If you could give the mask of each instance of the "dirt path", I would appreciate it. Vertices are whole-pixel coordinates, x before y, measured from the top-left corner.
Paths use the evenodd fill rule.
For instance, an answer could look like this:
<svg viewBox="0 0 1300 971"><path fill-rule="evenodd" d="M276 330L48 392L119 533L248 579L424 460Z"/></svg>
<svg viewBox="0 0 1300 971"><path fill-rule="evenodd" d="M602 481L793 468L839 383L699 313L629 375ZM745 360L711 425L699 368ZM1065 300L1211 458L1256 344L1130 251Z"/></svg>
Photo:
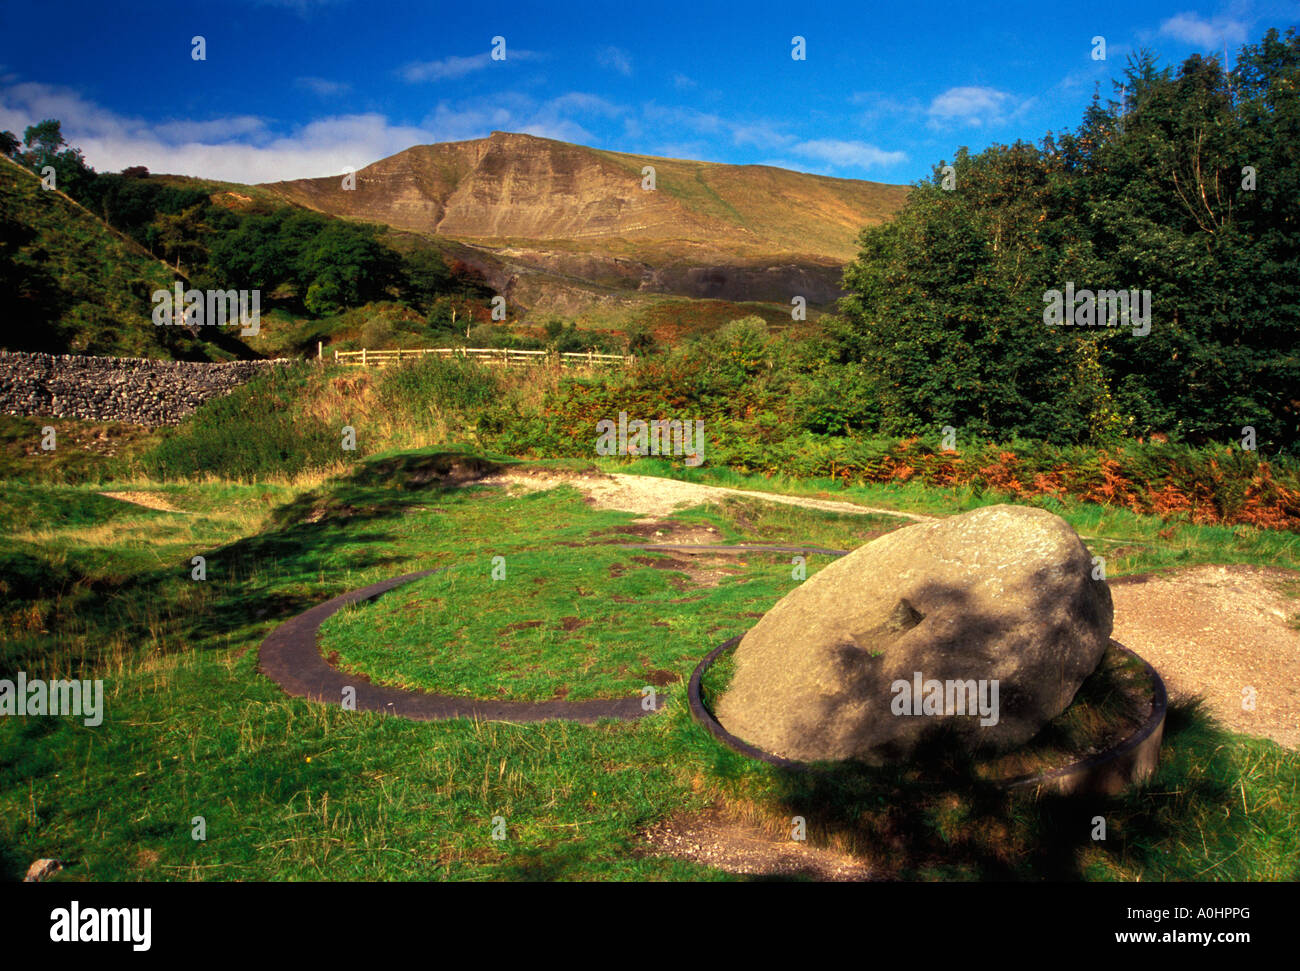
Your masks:
<svg viewBox="0 0 1300 971"><path fill-rule="evenodd" d="M655 825L642 834L643 841L656 853L690 860L718 868L731 873L786 878L803 878L828 882L863 881L872 879L872 871L864 861L845 853L792 839L776 839L756 828L726 817L714 809L700 813L680 816Z"/></svg>
<svg viewBox="0 0 1300 971"><path fill-rule="evenodd" d="M184 510L177 509L158 493L135 491L120 491L116 492L99 492L100 495L159 511L187 514Z"/></svg>
<svg viewBox="0 0 1300 971"><path fill-rule="evenodd" d="M1300 590L1300 575L1284 570L1235 565L1198 567L1166 574L1121 579L1110 582L1115 609L1114 637L1144 657L1163 675L1173 701L1200 693L1214 716L1229 730L1269 738L1291 748L1300 747L1300 632L1290 622L1300 611L1300 602L1285 594L1287 585ZM1254 689L1254 709L1242 708L1249 687Z"/></svg>
<svg viewBox="0 0 1300 971"><path fill-rule="evenodd" d="M841 501L744 490L686 482L658 477L610 473L563 474L559 473L499 473L483 478L472 484L518 486L529 491L540 491L566 484L574 486L591 499L597 508L616 509L635 512L647 517L662 517L682 508L718 501L731 497L755 498L776 503L832 512L862 515L886 515L921 522L933 521L935 517Z"/></svg>

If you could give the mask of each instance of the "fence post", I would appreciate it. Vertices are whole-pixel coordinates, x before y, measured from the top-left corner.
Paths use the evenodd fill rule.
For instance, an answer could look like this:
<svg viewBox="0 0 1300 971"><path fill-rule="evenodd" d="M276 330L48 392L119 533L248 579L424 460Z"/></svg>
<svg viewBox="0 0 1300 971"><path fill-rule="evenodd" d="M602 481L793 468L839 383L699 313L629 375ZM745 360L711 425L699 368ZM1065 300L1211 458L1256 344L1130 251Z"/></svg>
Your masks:
<svg viewBox="0 0 1300 971"><path fill-rule="evenodd" d="M363 368L366 364L366 350L363 346L361 353L361 361Z"/></svg>

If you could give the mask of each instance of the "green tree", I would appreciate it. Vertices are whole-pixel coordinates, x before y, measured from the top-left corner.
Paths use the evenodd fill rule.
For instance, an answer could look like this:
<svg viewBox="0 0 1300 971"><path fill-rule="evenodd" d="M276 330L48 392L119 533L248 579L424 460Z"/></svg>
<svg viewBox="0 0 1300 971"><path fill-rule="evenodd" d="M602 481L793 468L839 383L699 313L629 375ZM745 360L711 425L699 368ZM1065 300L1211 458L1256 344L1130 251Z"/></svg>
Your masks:
<svg viewBox="0 0 1300 971"><path fill-rule="evenodd" d="M860 362L881 379L882 423L888 432L913 433L948 423L975 434L1027 436L1060 442L1111 440L1120 430L1163 431L1199 442L1235 438L1243 425L1256 425L1263 447L1300 447L1300 369L1296 336L1300 329L1300 227L1295 200L1300 194L1300 163L1294 149L1300 128L1300 41L1293 30L1284 38L1271 30L1260 45L1244 48L1231 75L1214 58L1190 57L1174 73L1145 50L1131 58L1108 103L1094 97L1077 131L1045 137L1040 145L993 146L974 156L962 150L954 161L956 187L945 190L942 168L914 188L895 221L863 232L859 256L845 271L844 320L827 324L843 361ZM1151 292L1150 334L1045 326L1042 317L1045 294L1067 287Z"/></svg>
<svg viewBox="0 0 1300 971"><path fill-rule="evenodd" d="M165 259L174 259L177 272L182 271L182 260L188 265L202 262L207 255L203 239L210 231L201 218L201 205L196 205L179 213L160 213L152 224L157 242Z"/></svg>
<svg viewBox="0 0 1300 971"><path fill-rule="evenodd" d="M402 293L405 301L428 316L437 298L450 292L452 279L450 269L438 252L430 248L420 248L403 255L401 262Z"/></svg>
<svg viewBox="0 0 1300 971"><path fill-rule="evenodd" d="M42 165L47 164L55 158L59 151L66 143L61 131L61 122L54 119L47 119L37 124L27 127L24 134L24 143L29 150L33 164Z"/></svg>

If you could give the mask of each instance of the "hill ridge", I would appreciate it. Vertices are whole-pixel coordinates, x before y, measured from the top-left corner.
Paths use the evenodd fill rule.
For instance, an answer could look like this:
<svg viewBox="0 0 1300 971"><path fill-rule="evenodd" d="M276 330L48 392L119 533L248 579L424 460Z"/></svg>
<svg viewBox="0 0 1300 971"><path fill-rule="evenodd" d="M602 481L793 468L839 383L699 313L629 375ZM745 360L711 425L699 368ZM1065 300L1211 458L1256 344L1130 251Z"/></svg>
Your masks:
<svg viewBox="0 0 1300 971"><path fill-rule="evenodd" d="M565 289L565 300L578 299L561 279L586 281L593 301L612 292L627 297L650 294L781 302L801 294L813 305L826 305L838 295L841 269L855 254L859 231L891 217L901 205L909 187L798 172L773 166L700 161L592 148L526 133L493 131L488 137L412 146L357 170L354 189L344 189L341 175L267 183L259 186L285 201L334 216L383 224L436 245L439 239L467 248L497 291L545 306L557 290ZM654 166L654 190L642 188L645 166Z"/></svg>

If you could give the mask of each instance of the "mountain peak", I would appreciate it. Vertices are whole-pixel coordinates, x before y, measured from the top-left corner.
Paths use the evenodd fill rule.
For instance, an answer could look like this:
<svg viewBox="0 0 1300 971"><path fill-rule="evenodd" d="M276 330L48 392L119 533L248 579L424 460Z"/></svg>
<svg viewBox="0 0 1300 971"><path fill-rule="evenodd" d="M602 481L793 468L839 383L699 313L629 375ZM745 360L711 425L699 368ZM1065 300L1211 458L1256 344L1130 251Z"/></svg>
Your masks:
<svg viewBox="0 0 1300 971"><path fill-rule="evenodd" d="M536 270L604 290L671 293L742 300L778 300L787 306L792 295L803 295L811 305L833 301L843 265L855 255L857 237L863 228L886 220L902 206L908 187L806 174L768 166L746 166L654 157L654 186L649 187L644 170L649 155L607 151L519 132L493 131L484 139L416 146L360 170L353 191L333 177L277 183L267 188L292 202L338 216L359 219L473 248L499 265L502 290L515 276Z"/></svg>

